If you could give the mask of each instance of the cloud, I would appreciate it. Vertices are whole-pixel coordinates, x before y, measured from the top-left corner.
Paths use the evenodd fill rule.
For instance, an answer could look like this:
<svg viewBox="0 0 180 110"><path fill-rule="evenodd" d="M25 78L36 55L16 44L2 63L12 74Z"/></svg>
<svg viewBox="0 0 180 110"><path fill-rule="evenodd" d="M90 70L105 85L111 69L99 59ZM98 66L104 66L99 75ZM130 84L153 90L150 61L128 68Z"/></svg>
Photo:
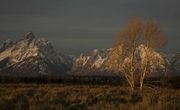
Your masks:
<svg viewBox="0 0 180 110"><path fill-rule="evenodd" d="M20 36L29 31L33 31L37 35L46 37L56 43L55 46L58 49L64 51L66 47L72 50L75 48L75 50L70 52L74 53L81 52L83 49L76 49L82 47L77 45L85 41L87 45L83 45L85 49L89 50L90 49L95 48L108 47L113 39L113 37L116 31L121 29L127 21L130 18L134 16L140 16L148 18L157 18L157 19L164 30L167 31L169 42L169 46L164 50L169 51L176 51L180 50L179 44L178 42L180 34L179 32L180 26L180 6L179 8L180 2L179 0L121 0L102 0L104 1L98 0L52 0L54 1L46 0L27 0L29 1L21 0L0 0L0 34L1 40L9 38L16 39ZM62 40L68 41L63 44ZM91 48L90 43L93 45ZM84 41L80 40L84 38ZM59 44L56 42L62 42ZM89 44L88 41L91 41Z"/></svg>

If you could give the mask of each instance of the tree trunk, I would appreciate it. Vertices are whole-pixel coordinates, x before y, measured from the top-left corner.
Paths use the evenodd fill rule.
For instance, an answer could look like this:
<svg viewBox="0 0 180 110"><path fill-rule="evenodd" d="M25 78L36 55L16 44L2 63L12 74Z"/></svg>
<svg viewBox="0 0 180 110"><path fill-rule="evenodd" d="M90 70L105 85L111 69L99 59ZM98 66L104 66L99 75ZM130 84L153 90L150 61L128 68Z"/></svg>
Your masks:
<svg viewBox="0 0 180 110"><path fill-rule="evenodd" d="M146 63L143 69L143 73L141 74L140 81L140 90L142 90L144 82L145 75L147 74L147 70L148 66L147 67L148 62L146 60Z"/></svg>

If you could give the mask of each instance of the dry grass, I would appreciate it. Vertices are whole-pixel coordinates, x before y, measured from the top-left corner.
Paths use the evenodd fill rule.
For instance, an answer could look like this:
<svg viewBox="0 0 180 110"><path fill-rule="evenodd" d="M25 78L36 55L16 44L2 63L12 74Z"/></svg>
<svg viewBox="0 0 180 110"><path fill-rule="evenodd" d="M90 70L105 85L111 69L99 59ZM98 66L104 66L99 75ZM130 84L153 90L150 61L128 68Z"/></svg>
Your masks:
<svg viewBox="0 0 180 110"><path fill-rule="evenodd" d="M180 90L171 89L165 88L151 88L145 87L141 94L137 94L136 96L132 97L129 91L129 88L125 87L118 86L102 85L74 85L52 84L45 84L41 85L31 84L0 84L0 110L176 110L180 109Z"/></svg>

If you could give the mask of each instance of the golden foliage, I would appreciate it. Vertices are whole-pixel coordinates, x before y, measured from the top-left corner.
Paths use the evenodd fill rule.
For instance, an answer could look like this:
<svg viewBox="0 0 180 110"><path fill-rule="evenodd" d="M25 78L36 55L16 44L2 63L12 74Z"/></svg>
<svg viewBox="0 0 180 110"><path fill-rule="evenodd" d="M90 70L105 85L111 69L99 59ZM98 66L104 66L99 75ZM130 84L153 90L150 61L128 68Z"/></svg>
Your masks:
<svg viewBox="0 0 180 110"><path fill-rule="evenodd" d="M134 18L130 20L129 21L125 27L119 32L118 31L113 45L113 49L111 49L115 51L110 52L110 59L111 64L110 68L119 68L126 78L130 85L133 91L135 80L135 78L137 71L141 74L140 77L140 89L142 89L143 82L146 75L149 71L149 65L151 61L150 54L148 50L149 48L153 48L155 51L155 48L159 48L165 45L166 44L166 40L165 35L159 28L156 20L152 20L148 21L144 19L140 18ZM143 67L140 69L138 69L140 65L138 64L140 63L139 59L136 55L136 52L137 48L141 45L143 45L145 52L144 62L145 61L141 66ZM122 48L121 51L118 51L119 46ZM117 67L118 63L121 67Z"/></svg>

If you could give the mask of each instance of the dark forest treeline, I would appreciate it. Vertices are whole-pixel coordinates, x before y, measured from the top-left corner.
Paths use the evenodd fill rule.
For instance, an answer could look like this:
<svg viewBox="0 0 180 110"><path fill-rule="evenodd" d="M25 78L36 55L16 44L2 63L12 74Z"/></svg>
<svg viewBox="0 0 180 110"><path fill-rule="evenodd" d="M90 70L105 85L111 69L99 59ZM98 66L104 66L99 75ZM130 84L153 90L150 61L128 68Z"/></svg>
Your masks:
<svg viewBox="0 0 180 110"><path fill-rule="evenodd" d="M31 83L44 84L53 83L57 83L62 84L60 83L67 84L115 84L122 85L125 80L123 80L123 78L115 76L79 76L69 75L66 75L62 76L43 76L31 77L27 76L29 77L24 77L8 76L0 76L0 82L1 84L6 83Z"/></svg>
<svg viewBox="0 0 180 110"><path fill-rule="evenodd" d="M47 76L27 77L8 76L0 76L0 82L1 84L14 83L24 83L31 84L29 83L40 84L48 84L52 83L57 84L84 84L82 85L89 84L97 84L101 85L105 84L114 85L128 85L128 84L125 79L125 78L118 76L81 76L69 75L65 75L63 76ZM180 76L175 76L177 77L170 77L166 78L162 77L154 77L146 78L145 80L145 84L148 85L159 86L170 87L168 86L178 89L180 88Z"/></svg>

